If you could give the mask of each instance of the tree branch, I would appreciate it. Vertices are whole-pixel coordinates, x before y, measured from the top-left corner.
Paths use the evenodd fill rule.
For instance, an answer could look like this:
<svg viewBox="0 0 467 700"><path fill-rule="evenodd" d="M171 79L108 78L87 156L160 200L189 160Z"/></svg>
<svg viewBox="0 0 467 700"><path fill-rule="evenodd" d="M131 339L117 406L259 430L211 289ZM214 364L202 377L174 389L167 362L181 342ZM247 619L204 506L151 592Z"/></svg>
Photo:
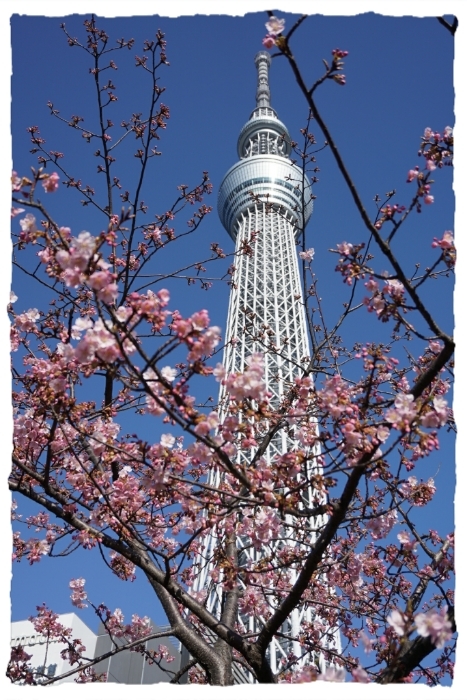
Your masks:
<svg viewBox="0 0 467 700"><path fill-rule="evenodd" d="M458 21L457 17L454 17L452 25L448 22L442 17L437 17L437 20L450 32L452 36L454 36L458 26Z"/></svg>

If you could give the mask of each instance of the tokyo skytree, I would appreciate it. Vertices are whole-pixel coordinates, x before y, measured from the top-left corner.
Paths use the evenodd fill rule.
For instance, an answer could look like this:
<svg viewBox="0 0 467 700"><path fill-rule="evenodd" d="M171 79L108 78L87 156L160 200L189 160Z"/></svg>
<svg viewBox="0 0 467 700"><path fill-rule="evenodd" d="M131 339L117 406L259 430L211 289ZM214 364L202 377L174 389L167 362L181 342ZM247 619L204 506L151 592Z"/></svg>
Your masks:
<svg viewBox="0 0 467 700"><path fill-rule="evenodd" d="M312 214L311 186L302 169L290 161L291 140L287 129L271 106L268 74L271 58L267 52L261 51L255 57L258 79L255 109L239 134L237 150L240 160L228 170L221 185L218 200L218 210L221 221L236 245L235 267L230 295L223 364L227 374L245 371L252 353L264 352L264 369L266 386L271 395L270 404L276 411L295 378L302 375L309 362L310 354L296 248L297 238ZM268 660L274 673L279 673L293 656L298 660L294 668L312 664L323 672L325 663L322 655L314 655L301 646L298 637L303 624L318 621L310 605L294 610L282 628L282 636L275 637L268 650ZM206 592L207 608L219 617L222 604L222 587L211 579L213 557L220 544L218 536L213 532L206 534L196 563L197 575L191 588L194 593ZM267 463L297 447L292 433L281 429L273 437L263 455ZM239 535L240 566L250 558L250 564L259 558L258 551ZM255 615L239 615L239 624L246 634L259 631L262 620ZM340 653L339 631L326 629L322 636L322 645ZM307 546L312 546L316 532L323 526L326 515L309 518L310 534ZM305 467L307 474L320 471L316 458L320 448L313 448ZM292 516L286 516L280 538L285 544L292 529ZM252 678L239 666L233 674L237 682L251 682ZM237 461L250 463L255 451L248 449L237 455ZM212 486L219 487L223 475L212 471L209 478ZM220 388L220 420L226 400L225 390ZM317 495L309 486L308 503L316 502ZM253 237L250 254L244 254L245 243ZM275 604L271 598L270 607L272 613Z"/></svg>

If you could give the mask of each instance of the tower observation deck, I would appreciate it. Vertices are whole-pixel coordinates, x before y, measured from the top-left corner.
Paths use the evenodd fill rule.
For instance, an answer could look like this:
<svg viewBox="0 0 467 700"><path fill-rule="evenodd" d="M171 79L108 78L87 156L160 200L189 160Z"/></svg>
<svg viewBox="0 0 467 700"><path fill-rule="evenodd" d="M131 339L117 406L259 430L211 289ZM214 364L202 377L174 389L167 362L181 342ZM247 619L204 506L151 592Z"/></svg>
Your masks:
<svg viewBox="0 0 467 700"><path fill-rule="evenodd" d="M246 231L243 222L254 209L252 194L262 200L267 200L269 212L273 209L289 219L293 227L300 229L305 226L312 213L311 186L301 169L290 162L291 140L286 126L279 120L275 111L270 105L270 93L268 81L268 69L271 59L267 52L259 52L254 59L258 70L257 106L241 131L238 139L237 150L240 160L227 172L221 185L218 201L218 211L220 219L231 237L235 240L239 231Z"/></svg>
<svg viewBox="0 0 467 700"><path fill-rule="evenodd" d="M271 395L270 406L276 411L297 376L301 376L309 362L310 354L296 248L297 237L304 228L312 213L311 185L302 169L290 161L291 139L287 129L271 106L268 74L271 58L267 52L261 51L255 57L258 79L255 108L240 133L237 148L239 161L229 169L222 182L218 198L218 212L223 225L236 244L235 269L229 304L223 363L227 373L244 371L252 353L264 353L265 381ZM268 660L274 673L279 673L287 667L292 656L296 659L295 668L312 665L322 670L325 663L323 649L340 651L340 633L325 628L308 604L294 610L270 645L268 652ZM206 605L217 617L221 614L223 602L222 586L211 579L212 561L218 560L222 543L217 529L205 536L197 563L198 574L190 590L199 594L206 592ZM295 449L297 445L290 430L278 430L263 455L266 464ZM247 537L238 536L239 566L251 570L265 554L254 547ZM297 546L292 516L284 516L281 534L273 543L276 548ZM264 615L239 612L239 629L248 634L259 632L265 621ZM299 638L304 625L314 625L319 632L318 653L302 645ZM302 546L312 548L316 532L325 524L325 516L309 517L308 540ZM304 469L307 477L321 470L318 464L319 448L313 447ZM237 455L236 460L248 464L254 456L255 449L247 449ZM277 604L273 591L262 596L272 614ZM234 675L236 682L252 682L240 665ZM222 474L213 471L210 475L211 486L221 486ZM244 245L253 235L255 239L250 256L241 253ZM219 404L221 419L227 397L221 388ZM317 496L310 486L305 500L316 503ZM291 584L298 575L292 565L289 571ZM245 588L239 575L238 586Z"/></svg>

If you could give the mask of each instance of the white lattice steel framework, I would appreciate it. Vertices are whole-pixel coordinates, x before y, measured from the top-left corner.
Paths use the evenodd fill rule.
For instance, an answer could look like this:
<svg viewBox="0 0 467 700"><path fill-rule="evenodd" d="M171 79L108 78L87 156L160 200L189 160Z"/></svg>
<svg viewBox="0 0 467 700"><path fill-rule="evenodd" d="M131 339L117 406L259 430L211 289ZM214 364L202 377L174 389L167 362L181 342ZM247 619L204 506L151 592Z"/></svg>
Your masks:
<svg viewBox="0 0 467 700"><path fill-rule="evenodd" d="M227 173L219 191L218 210L223 224L236 243L236 266L229 304L224 365L228 373L244 371L249 355L255 352L265 352L265 377L273 408L279 408L281 399L296 377L302 374L310 355L296 248L297 233L305 226L312 212L311 186L303 171L290 161L290 137L287 129L270 106L268 71L271 59L267 52L259 52L254 59L258 71L257 106L237 139L239 160ZM191 590L208 592L207 608L220 617L223 591L211 578L213 556L219 544L216 533L212 532L205 536L197 563L199 572ZM291 652L299 660L299 666L313 662L323 666L323 657L310 659L299 642L276 637L269 647L269 660L274 673L279 672ZM303 622L317 622L313 608L309 607L294 610L281 632L290 637L297 637ZM293 450L295 443L285 430L281 430L273 438L264 455L268 463L276 456ZM239 621L246 632L257 632L262 621L252 616L242 616ZM259 553L248 542L239 538L243 559L257 560ZM327 646L340 651L339 631L326 631L323 635ZM310 538L307 544L312 545L315 532L322 528L324 515L309 520ZM250 255L239 254L252 235L257 235ZM292 519L284 524L281 542L287 543ZM212 471L210 479L212 485L219 486L220 474ZM314 459L308 461L308 472L321 470ZM236 682L248 681L248 677L237 669ZM249 463L254 453L247 452L239 456ZM308 503L316 502L316 494L309 489ZM221 408L226 398L221 389L220 402ZM278 352L264 350L276 346ZM228 342L236 337L237 343ZM275 605L271 597L271 609Z"/></svg>

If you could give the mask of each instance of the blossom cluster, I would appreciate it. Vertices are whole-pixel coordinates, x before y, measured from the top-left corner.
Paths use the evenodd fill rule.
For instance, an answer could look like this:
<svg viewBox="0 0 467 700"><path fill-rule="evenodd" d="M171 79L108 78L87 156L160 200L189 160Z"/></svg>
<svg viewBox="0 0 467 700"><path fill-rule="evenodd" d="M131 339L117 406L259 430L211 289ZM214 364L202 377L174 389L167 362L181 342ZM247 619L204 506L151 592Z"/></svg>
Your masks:
<svg viewBox="0 0 467 700"><path fill-rule="evenodd" d="M447 165L452 165L453 145L454 141L453 136L453 129L447 125L442 133L435 132L428 126L424 131L418 156L425 157L425 166L423 170L416 166L408 171L407 180L408 183L415 181L418 187L417 198L423 199L423 201L426 205L430 205L434 203L434 197L431 193L431 184L432 180L429 180L431 173L437 169ZM417 202L417 211L421 211L420 204Z"/></svg>
<svg viewBox="0 0 467 700"><path fill-rule="evenodd" d="M364 297L363 302L366 305L369 312L375 311L377 316L383 321L387 321L392 317L398 320L400 311L406 312L405 303L405 289L402 283L397 279L388 279L385 283L381 290L377 281L371 275L367 282L365 282L365 286L372 295L371 297Z"/></svg>
<svg viewBox="0 0 467 700"><path fill-rule="evenodd" d="M433 239L432 248L440 248L442 257L448 268L454 267L456 259L456 252L453 233L450 231L445 231L441 239L435 238Z"/></svg>
<svg viewBox="0 0 467 700"><path fill-rule="evenodd" d="M443 648L452 636L452 625L448 615L448 607L444 606L441 610L432 609L425 613L419 613L413 616L413 627L410 616L395 609L391 613L386 620L394 630L397 635L402 637L408 635L414 628L421 637L430 637L430 640L435 647L439 649Z"/></svg>
<svg viewBox="0 0 467 700"><path fill-rule="evenodd" d="M148 617L141 617L135 614L132 615L132 622L129 624L124 624L124 616L121 609L117 608L114 613L109 615L105 621L105 625L108 632L113 636L120 639L123 638L128 642L136 641L153 633L153 628Z"/></svg>
<svg viewBox="0 0 467 700"><path fill-rule="evenodd" d="M72 579L69 584L69 586L72 591L70 598L73 605L78 608L83 608L87 607L87 603L84 602L87 600L87 594L84 589L85 581L84 577L77 579Z"/></svg>
<svg viewBox="0 0 467 700"><path fill-rule="evenodd" d="M426 127L423 134L419 154L425 158L426 168L429 172L447 165L452 165L452 160L454 139L452 127L446 126L442 133L437 131L433 131L430 127Z"/></svg>
<svg viewBox="0 0 467 700"><path fill-rule="evenodd" d="M267 401L269 397L264 378L264 357L262 353L253 353L247 360L247 366L244 372L232 373L227 375L222 364L218 363L214 371L214 376L226 389L231 398L236 401L241 401L246 398L248 398L258 401Z"/></svg>
<svg viewBox="0 0 467 700"><path fill-rule="evenodd" d="M327 77L333 79L337 84L344 85L346 84L346 79L345 75L340 73L335 73L344 67L344 63L343 59L348 56L348 51L337 48L332 50L332 65L330 70L326 64L329 73Z"/></svg>
<svg viewBox="0 0 467 700"><path fill-rule="evenodd" d="M267 23L266 22L267 35L263 38L262 43L265 48L270 49L277 43L277 37L283 32L285 25L285 20L271 15Z"/></svg>
<svg viewBox="0 0 467 700"><path fill-rule="evenodd" d="M259 550L266 544L271 543L274 539L278 537L282 527L282 524L276 512L268 508L264 508L254 511L245 508L244 517L238 529L239 534L250 539L254 548Z"/></svg>
<svg viewBox="0 0 467 700"><path fill-rule="evenodd" d="M364 246L364 243L356 245L345 242L336 245L337 252L338 252L342 255L335 269L342 274L345 284L352 285L356 280L365 278L365 273L363 272L359 254Z"/></svg>
<svg viewBox="0 0 467 700"><path fill-rule="evenodd" d="M195 362L205 356L210 356L221 340L220 328L216 326L209 327L209 316L207 310L202 310L191 315L188 319L184 319L178 312L174 312L171 327L172 331L188 346L189 352L187 359L191 362Z"/></svg>

